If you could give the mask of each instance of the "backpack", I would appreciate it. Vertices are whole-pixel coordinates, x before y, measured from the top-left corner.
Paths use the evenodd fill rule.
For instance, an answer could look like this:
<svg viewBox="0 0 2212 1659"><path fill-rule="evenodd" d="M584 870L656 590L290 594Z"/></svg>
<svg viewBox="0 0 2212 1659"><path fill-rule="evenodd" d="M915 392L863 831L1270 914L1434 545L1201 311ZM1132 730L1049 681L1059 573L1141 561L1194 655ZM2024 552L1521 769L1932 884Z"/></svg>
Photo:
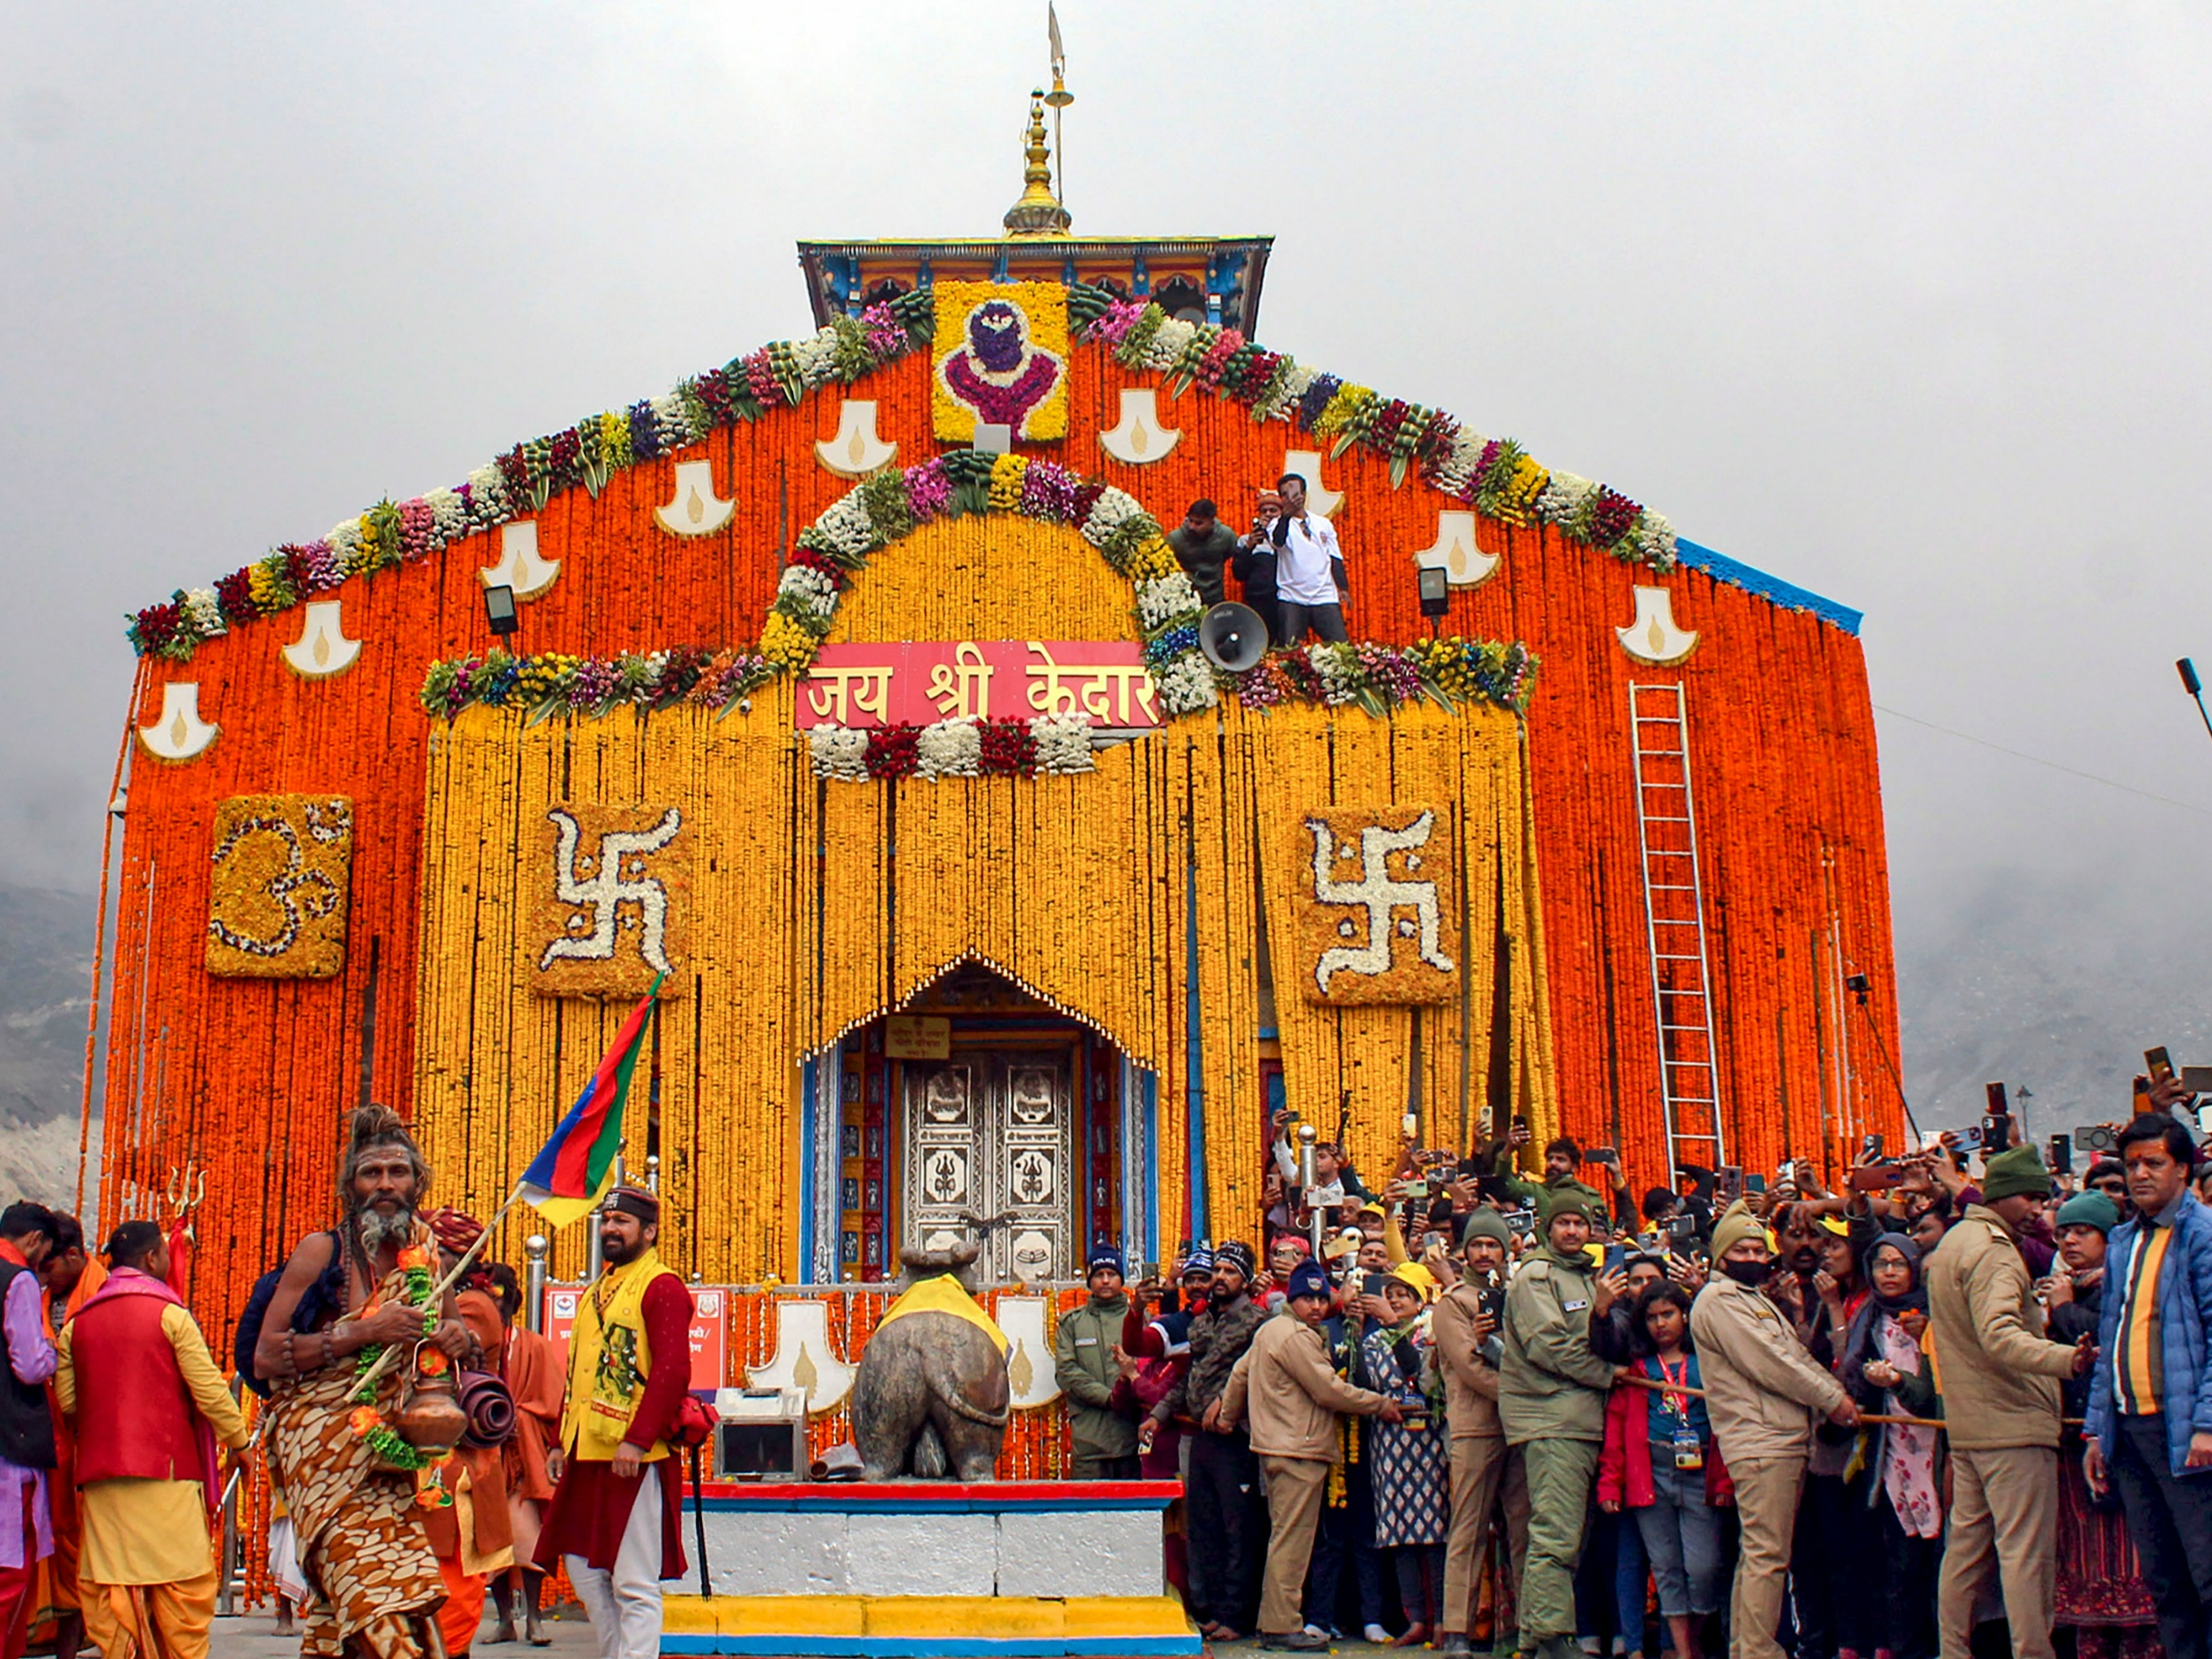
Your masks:
<svg viewBox="0 0 2212 1659"><path fill-rule="evenodd" d="M233 1343L233 1357L237 1374L258 1396L268 1398L271 1385L256 1373L255 1356L269 1309L285 1268L281 1264L263 1274L254 1284L240 1317ZM323 1271L302 1293L291 1319L293 1333L311 1333L327 1315L343 1311L345 1304L345 1265L338 1233L334 1228L329 1233L332 1257Z"/></svg>

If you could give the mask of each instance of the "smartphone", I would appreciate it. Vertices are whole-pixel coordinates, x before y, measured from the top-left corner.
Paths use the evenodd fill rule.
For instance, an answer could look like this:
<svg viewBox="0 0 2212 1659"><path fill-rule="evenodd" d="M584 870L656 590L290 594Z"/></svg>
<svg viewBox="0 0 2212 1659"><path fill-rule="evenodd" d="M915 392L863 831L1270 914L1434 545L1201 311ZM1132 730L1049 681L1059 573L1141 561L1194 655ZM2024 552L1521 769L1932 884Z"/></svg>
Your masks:
<svg viewBox="0 0 2212 1659"><path fill-rule="evenodd" d="M1529 1131L1530 1126L1527 1115L1517 1114L1513 1116L1512 1123L1514 1129L1525 1133Z"/></svg>
<svg viewBox="0 0 2212 1659"><path fill-rule="evenodd" d="M2143 1051L2146 1067L2153 1084L2172 1079L2177 1076L2167 1048L2162 1046Z"/></svg>
<svg viewBox="0 0 2212 1659"><path fill-rule="evenodd" d="M2179 1074L2183 1089L2193 1094L2212 1093L2212 1066L2185 1066L2180 1069Z"/></svg>
<svg viewBox="0 0 2212 1659"><path fill-rule="evenodd" d="M1861 1158L1878 1158L1883 1154L1885 1146L1884 1137L1879 1133L1868 1133L1862 1138Z"/></svg>
<svg viewBox="0 0 2212 1659"><path fill-rule="evenodd" d="M1378 1273L1367 1272L1363 1276L1362 1293L1366 1296L1380 1297L1383 1292L1385 1276Z"/></svg>
<svg viewBox="0 0 2212 1659"><path fill-rule="evenodd" d="M1743 1176L1743 1190L1749 1193L1763 1195L1767 1191L1767 1181L1764 1174L1752 1174Z"/></svg>
<svg viewBox="0 0 2212 1659"><path fill-rule="evenodd" d="M1986 1103L1986 1113L1990 1115L2009 1115L2009 1110L2006 1085L2001 1081L1993 1081L1985 1084Z"/></svg>
<svg viewBox="0 0 2212 1659"><path fill-rule="evenodd" d="M1855 1191L1871 1191L1885 1189L1899 1183L1902 1179L1901 1172L1894 1163L1860 1166L1849 1172L1848 1185L1850 1189Z"/></svg>
<svg viewBox="0 0 2212 1659"><path fill-rule="evenodd" d="M1617 1166L1619 1160L1618 1151L1609 1147L1601 1147L1589 1150L1585 1155L1586 1161L1609 1166Z"/></svg>
<svg viewBox="0 0 2212 1659"><path fill-rule="evenodd" d="M1697 1218L1690 1214L1678 1214L1669 1218L1667 1228L1667 1238L1671 1246L1678 1247L1690 1243L1698 1237Z"/></svg>
<svg viewBox="0 0 2212 1659"><path fill-rule="evenodd" d="M2061 1174L2071 1174L2073 1165L2071 1139L2066 1134L2061 1133L2051 1136L2046 1164L2053 1173Z"/></svg>
<svg viewBox="0 0 2212 1659"><path fill-rule="evenodd" d="M1624 1264L1626 1250L1624 1246L1617 1243L1606 1245L1604 1253L1602 1270L1608 1273L1620 1270Z"/></svg>
<svg viewBox="0 0 2212 1659"><path fill-rule="evenodd" d="M1984 1145L1985 1124L1970 1124L1955 1132L1955 1148L1961 1152L1980 1151Z"/></svg>
<svg viewBox="0 0 2212 1659"><path fill-rule="evenodd" d="M2073 1131L2073 1144L2076 1149L2093 1153L2112 1152L2117 1148L2117 1131L2109 1125L2081 1125Z"/></svg>
<svg viewBox="0 0 2212 1659"><path fill-rule="evenodd" d="M1984 1117L1979 1126L1981 1144L1986 1155L2005 1151L2014 1144L2013 1125L2009 1115L1990 1114Z"/></svg>
<svg viewBox="0 0 2212 1659"><path fill-rule="evenodd" d="M1429 1184L1425 1179L1407 1181L1403 1188L1403 1196L1409 1199L1426 1199L1429 1196Z"/></svg>

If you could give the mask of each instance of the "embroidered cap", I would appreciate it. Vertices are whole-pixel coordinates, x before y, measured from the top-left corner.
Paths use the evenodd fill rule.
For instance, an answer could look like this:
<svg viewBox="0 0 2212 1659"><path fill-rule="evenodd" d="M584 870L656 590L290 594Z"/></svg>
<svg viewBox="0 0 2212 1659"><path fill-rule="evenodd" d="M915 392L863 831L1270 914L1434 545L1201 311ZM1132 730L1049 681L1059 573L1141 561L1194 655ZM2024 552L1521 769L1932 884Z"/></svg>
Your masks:
<svg viewBox="0 0 2212 1659"><path fill-rule="evenodd" d="M657 1224L660 1215L660 1204L656 1196L648 1189L632 1186L618 1186L610 1190L602 1205L603 1212L628 1214L647 1224Z"/></svg>

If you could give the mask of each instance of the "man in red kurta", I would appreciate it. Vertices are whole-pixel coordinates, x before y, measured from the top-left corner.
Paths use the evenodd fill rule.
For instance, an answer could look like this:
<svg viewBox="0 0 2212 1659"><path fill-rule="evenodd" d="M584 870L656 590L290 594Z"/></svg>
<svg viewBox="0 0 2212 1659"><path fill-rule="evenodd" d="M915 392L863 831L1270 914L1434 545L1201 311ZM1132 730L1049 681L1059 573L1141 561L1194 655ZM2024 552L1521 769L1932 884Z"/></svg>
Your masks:
<svg viewBox="0 0 2212 1659"><path fill-rule="evenodd" d="M581 1300L571 1341L562 1443L567 1460L540 1538L536 1563L547 1571L561 1558L595 1627L602 1659L658 1659L662 1630L662 1580L680 1577L685 1570L680 1529L681 1477L670 1456L670 1438L689 1382L692 1301L680 1277L656 1256L659 1201L642 1189L616 1188L605 1200L599 1223L605 1272Z"/></svg>
<svg viewBox="0 0 2212 1659"><path fill-rule="evenodd" d="M209 1522L220 1489L215 1442L241 1448L249 1433L189 1314L163 1278L169 1264L166 1242L152 1222L131 1221L118 1226L106 1250L112 1271L100 1291L63 1327L55 1393L75 1427L83 1528L80 1587L87 1633L110 1659L130 1649L166 1659L205 1659L218 1581Z"/></svg>

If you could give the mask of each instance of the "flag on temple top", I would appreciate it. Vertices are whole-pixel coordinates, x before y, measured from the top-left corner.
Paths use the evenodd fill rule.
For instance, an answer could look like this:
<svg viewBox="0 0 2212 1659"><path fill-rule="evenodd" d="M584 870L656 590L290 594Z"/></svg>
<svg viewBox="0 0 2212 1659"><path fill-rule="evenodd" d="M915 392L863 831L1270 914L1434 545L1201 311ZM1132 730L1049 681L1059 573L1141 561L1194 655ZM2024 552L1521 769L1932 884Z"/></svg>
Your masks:
<svg viewBox="0 0 2212 1659"><path fill-rule="evenodd" d="M622 1144L625 1106L647 1019L663 975L660 975L626 1020L581 1095L526 1170L521 1183L521 1196L536 1207L550 1226L557 1230L592 1211L614 1182L617 1156Z"/></svg>

